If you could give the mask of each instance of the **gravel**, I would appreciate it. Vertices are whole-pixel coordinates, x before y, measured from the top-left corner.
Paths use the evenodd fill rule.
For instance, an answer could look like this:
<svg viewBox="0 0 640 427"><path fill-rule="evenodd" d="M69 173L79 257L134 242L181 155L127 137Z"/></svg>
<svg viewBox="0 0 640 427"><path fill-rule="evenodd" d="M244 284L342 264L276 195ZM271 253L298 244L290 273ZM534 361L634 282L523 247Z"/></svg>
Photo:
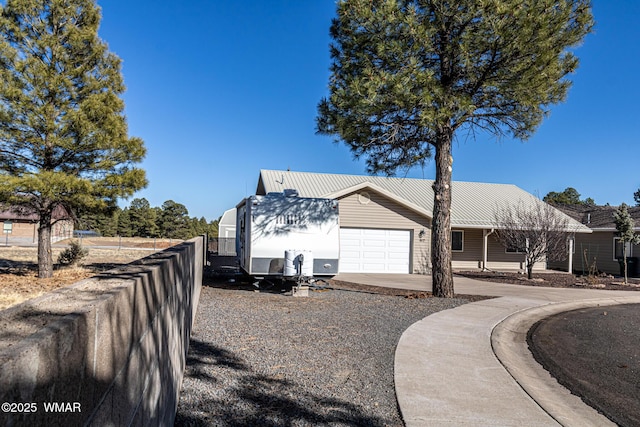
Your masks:
<svg viewBox="0 0 640 427"><path fill-rule="evenodd" d="M203 286L192 336L176 420L176 426L403 426L395 396L393 371L395 348L402 333L413 323L433 313L461 305L468 301L462 299L412 298L384 295L361 291L337 290L312 291L309 297L296 298L279 293L256 292L244 289L227 289Z"/></svg>

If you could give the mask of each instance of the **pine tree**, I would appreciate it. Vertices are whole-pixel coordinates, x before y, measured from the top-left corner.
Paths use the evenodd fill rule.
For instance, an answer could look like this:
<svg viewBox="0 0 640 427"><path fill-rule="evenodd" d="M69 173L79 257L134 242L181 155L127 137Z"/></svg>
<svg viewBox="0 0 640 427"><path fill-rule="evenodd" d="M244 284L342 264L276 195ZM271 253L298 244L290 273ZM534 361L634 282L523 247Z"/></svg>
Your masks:
<svg viewBox="0 0 640 427"><path fill-rule="evenodd" d="M158 233L158 228L156 222L156 211L150 207L149 202L144 198L137 198L132 200L129 209L129 214L131 230L131 234L134 236L143 237L157 237Z"/></svg>
<svg viewBox="0 0 640 427"><path fill-rule="evenodd" d="M219 235L219 223L220 219L216 219L209 222L208 227L208 232L207 232L209 237L218 237Z"/></svg>
<svg viewBox="0 0 640 427"><path fill-rule="evenodd" d="M190 221L190 231L189 236L190 238L208 233L208 229L209 227L204 217L197 218L195 217L191 217L189 223Z"/></svg>
<svg viewBox="0 0 640 427"><path fill-rule="evenodd" d="M118 216L117 229L117 235L123 237L132 237L133 233L130 219L129 208L124 208L126 209L121 210Z"/></svg>
<svg viewBox="0 0 640 427"><path fill-rule="evenodd" d="M509 136L524 140L530 137L549 110L549 106L565 99L570 83L565 77L577 68L578 60L568 48L577 45L593 26L589 0L542 0L527 2L520 0L339 0L331 29L332 74L329 83L330 96L319 103L317 125L320 133L334 136L348 145L355 157L366 156L369 173L393 174L399 169L423 164L435 154L435 179L431 253L434 296L453 297L453 279L451 265L450 215L452 168L452 143L457 132L487 131L497 138Z"/></svg>
<svg viewBox="0 0 640 427"><path fill-rule="evenodd" d="M190 238L188 209L185 206L172 200L168 200L163 203L161 213L159 217L159 223L160 233L162 237L181 239L185 239Z"/></svg>
<svg viewBox="0 0 640 427"><path fill-rule="evenodd" d="M38 277L52 277L51 230L54 219L52 213L61 206L72 213L81 208L89 209L114 208L118 197L128 197L146 185L145 172L134 165L143 159L145 151L142 139L129 137L124 112L124 104L120 97L124 91L119 58L108 51L107 46L97 35L101 12L93 0L8 0L0 10L0 202L35 213L39 216L38 243Z"/></svg>
<svg viewBox="0 0 640 427"><path fill-rule="evenodd" d="M580 199L581 196L575 188L569 187L562 192L550 192L542 199L547 203L554 205L565 204L572 205L576 205L595 206L595 201L591 198L587 198L583 200Z"/></svg>
<svg viewBox="0 0 640 427"><path fill-rule="evenodd" d="M622 259L624 278L624 283L626 284L628 280L627 267L627 244L640 244L640 235L634 231L635 229L635 223L628 211L628 206L623 202L613 214L618 237L622 247Z"/></svg>
<svg viewBox="0 0 640 427"><path fill-rule="evenodd" d="M98 230L102 236L113 237L117 236L118 225L119 217L122 211L118 206L111 212L102 213L98 217Z"/></svg>

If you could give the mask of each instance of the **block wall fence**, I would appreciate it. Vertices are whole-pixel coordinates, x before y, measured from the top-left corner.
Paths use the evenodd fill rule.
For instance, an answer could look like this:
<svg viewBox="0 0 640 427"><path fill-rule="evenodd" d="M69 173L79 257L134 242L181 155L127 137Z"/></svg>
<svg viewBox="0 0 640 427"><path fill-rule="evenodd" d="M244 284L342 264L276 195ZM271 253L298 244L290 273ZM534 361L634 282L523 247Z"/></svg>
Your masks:
<svg viewBox="0 0 640 427"><path fill-rule="evenodd" d="M198 237L149 256L123 267L106 272L0 312L0 403L4 403L0 417L0 425L57 426L108 425L146 426L173 425L185 366L191 330L199 301L206 250L205 237Z"/></svg>

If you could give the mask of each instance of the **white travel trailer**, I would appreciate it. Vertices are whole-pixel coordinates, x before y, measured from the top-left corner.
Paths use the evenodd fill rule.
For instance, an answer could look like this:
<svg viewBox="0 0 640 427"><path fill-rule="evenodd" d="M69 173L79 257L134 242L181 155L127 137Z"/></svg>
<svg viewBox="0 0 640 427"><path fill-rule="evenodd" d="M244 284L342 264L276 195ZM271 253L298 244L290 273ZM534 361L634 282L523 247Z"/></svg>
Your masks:
<svg viewBox="0 0 640 427"><path fill-rule="evenodd" d="M338 201L331 199L297 197L295 190L285 190L285 193L271 193L264 196L250 196L237 205L236 242L236 249L241 269L251 276L258 277L281 277L285 279L316 276L332 276L338 273L339 249L339 226Z"/></svg>

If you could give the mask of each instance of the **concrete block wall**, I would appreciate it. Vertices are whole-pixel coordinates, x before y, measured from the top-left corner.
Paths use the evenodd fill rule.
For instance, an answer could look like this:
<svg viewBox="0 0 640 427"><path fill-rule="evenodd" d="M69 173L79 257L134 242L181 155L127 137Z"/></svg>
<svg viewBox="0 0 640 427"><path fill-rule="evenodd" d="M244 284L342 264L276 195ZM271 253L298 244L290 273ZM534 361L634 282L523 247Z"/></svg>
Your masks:
<svg viewBox="0 0 640 427"><path fill-rule="evenodd" d="M185 366L191 328L196 314L202 279L206 247L205 238L195 238L121 268L109 271L71 286L0 312L0 402L3 406L0 416L0 425L52 426L56 425L139 426L173 425Z"/></svg>

